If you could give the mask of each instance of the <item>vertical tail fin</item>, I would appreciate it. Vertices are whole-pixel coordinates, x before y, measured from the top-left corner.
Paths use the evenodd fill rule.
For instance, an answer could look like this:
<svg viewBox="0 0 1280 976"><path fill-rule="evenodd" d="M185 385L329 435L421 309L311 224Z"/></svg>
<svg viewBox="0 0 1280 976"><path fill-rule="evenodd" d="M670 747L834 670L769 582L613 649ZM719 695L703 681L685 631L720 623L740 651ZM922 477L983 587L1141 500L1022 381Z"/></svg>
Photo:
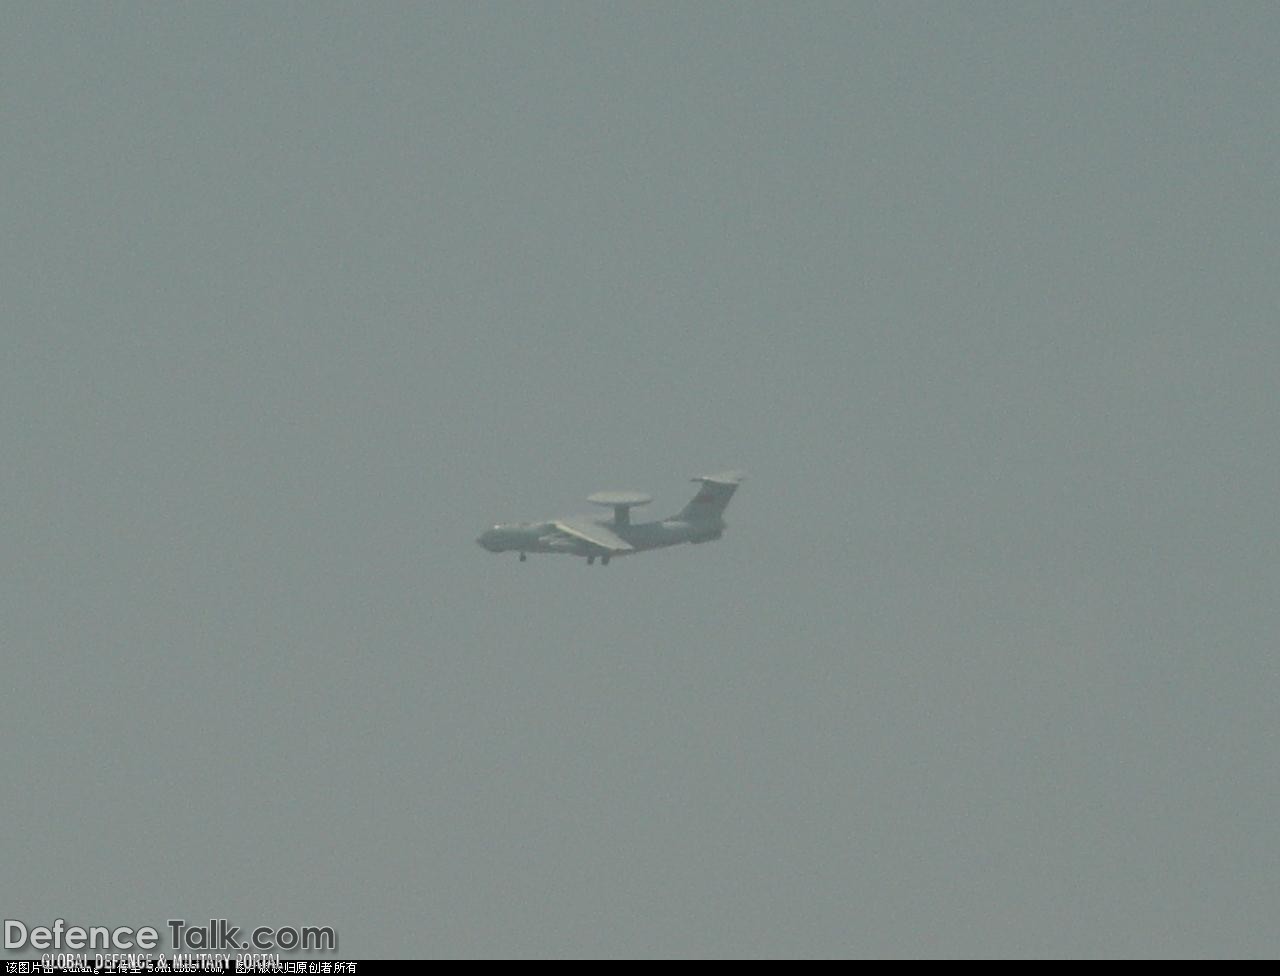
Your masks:
<svg viewBox="0 0 1280 976"><path fill-rule="evenodd" d="M682 521L700 521L720 518L744 476L741 472L731 471L709 476L696 477L690 480L701 483L701 487L698 493L677 516Z"/></svg>

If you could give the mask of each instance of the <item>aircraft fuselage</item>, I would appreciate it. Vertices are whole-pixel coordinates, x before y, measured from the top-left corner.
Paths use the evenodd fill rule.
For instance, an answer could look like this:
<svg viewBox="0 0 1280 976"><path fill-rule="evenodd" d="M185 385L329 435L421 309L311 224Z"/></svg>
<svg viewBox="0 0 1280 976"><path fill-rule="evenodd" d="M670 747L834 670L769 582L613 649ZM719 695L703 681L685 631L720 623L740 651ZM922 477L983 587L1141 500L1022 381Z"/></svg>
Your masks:
<svg viewBox="0 0 1280 976"><path fill-rule="evenodd" d="M585 541L566 537L557 531L554 522L506 523L493 526L477 539L478 544L490 552L563 553L581 556L603 555L598 549ZM585 517L596 524L606 527L633 547L634 551L642 551L689 543L702 543L720 538L726 525L721 519L693 522L675 519L618 525L607 519ZM616 552L610 555L619 556L630 553Z"/></svg>
<svg viewBox="0 0 1280 976"><path fill-rule="evenodd" d="M636 492L597 492L587 499L593 503L612 507L613 518L582 516L527 523L504 523L493 526L477 539L479 545L492 553L517 551L522 562L531 553L563 553L585 557L590 564L598 557L606 565L612 557L687 543L702 543L720 538L724 530L723 511L744 478L739 471L729 471L720 474L693 478L701 486L694 498L676 515L658 521L632 522L631 508L651 502L650 496Z"/></svg>

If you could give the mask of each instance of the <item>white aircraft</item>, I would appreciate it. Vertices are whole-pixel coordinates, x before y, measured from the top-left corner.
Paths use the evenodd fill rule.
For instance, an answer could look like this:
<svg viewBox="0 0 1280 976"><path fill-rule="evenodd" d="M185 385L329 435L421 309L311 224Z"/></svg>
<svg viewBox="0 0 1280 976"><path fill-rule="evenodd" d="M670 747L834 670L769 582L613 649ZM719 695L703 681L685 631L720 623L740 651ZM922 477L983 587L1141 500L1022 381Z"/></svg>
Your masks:
<svg viewBox="0 0 1280 976"><path fill-rule="evenodd" d="M723 511L743 479L741 472L731 471L715 475L692 478L701 485L697 495L677 514L661 521L631 523L630 509L653 501L649 495L633 492L600 492L589 496L588 501L613 508L613 518L573 517L530 523L504 523L493 526L477 539L478 544L490 552L518 551L520 561L526 561L528 553L565 553L585 557L590 566L598 556L604 566L613 557L685 543L701 543L719 539L724 530Z"/></svg>

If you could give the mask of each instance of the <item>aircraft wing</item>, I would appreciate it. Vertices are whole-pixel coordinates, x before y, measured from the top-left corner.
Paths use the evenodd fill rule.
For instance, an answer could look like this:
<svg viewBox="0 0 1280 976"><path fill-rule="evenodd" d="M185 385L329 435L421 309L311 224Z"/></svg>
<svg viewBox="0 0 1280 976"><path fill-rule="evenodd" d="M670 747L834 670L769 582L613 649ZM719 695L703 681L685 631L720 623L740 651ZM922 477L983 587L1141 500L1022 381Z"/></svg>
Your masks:
<svg viewBox="0 0 1280 976"><path fill-rule="evenodd" d="M558 530L597 547L612 553L631 551L635 548L606 527L586 519L567 519L553 523Z"/></svg>

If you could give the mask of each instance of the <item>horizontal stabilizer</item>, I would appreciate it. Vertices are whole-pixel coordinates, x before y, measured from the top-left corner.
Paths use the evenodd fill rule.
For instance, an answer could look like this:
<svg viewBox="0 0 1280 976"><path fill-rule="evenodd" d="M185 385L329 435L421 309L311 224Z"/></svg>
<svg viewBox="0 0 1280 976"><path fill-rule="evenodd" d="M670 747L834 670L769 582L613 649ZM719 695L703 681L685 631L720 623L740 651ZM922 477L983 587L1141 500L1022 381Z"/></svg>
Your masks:
<svg viewBox="0 0 1280 976"><path fill-rule="evenodd" d="M706 484L729 485L739 485L745 477L743 472L739 471L728 471L717 474L705 476L695 476L689 480Z"/></svg>

